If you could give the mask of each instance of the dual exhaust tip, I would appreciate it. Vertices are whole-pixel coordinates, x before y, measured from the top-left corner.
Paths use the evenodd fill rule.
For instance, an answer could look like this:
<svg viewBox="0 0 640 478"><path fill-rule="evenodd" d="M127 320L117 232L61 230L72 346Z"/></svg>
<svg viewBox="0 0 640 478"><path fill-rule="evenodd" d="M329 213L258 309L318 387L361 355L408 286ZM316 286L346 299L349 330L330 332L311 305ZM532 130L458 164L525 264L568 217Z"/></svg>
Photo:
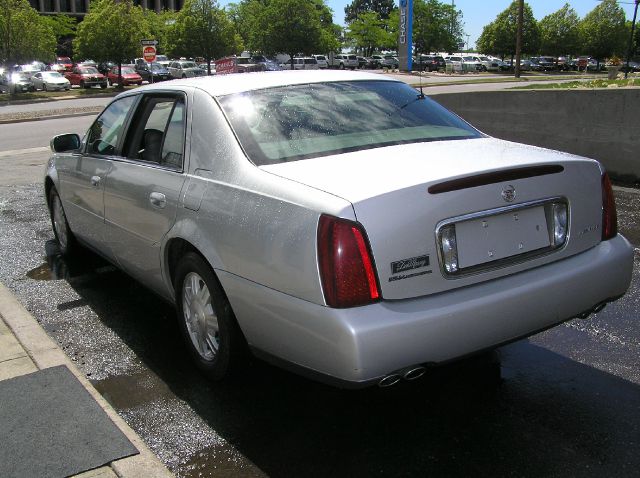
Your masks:
<svg viewBox="0 0 640 478"><path fill-rule="evenodd" d="M412 366L400 370L385 376L377 383L380 388L386 388L397 384L402 380L411 381L415 380L423 376L426 371L425 367L419 366ZM603 310L607 304L607 300L599 303L589 310L578 315L576 318L585 319L593 313L597 313Z"/></svg>
<svg viewBox="0 0 640 478"><path fill-rule="evenodd" d="M387 375L381 379L378 383L379 388L384 388L392 386L396 384L402 380L411 381L415 380L421 377L425 374L426 370L423 366L412 366Z"/></svg>

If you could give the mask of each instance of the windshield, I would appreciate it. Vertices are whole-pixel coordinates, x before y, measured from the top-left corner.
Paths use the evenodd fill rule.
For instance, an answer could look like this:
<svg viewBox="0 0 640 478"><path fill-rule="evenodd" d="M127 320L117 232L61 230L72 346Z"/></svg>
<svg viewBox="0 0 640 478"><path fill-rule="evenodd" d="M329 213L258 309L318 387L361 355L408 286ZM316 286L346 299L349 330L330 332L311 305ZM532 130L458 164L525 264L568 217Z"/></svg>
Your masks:
<svg viewBox="0 0 640 478"><path fill-rule="evenodd" d="M47 78L62 78L62 76L60 73L56 72L43 72L42 75Z"/></svg>
<svg viewBox="0 0 640 478"><path fill-rule="evenodd" d="M197 68L197 65L193 62L185 62L187 63L182 63L181 67L184 69L189 68Z"/></svg>
<svg viewBox="0 0 640 478"><path fill-rule="evenodd" d="M96 68L90 67L88 68L84 68L80 69L80 72L83 74L98 74L98 70Z"/></svg>
<svg viewBox="0 0 640 478"><path fill-rule="evenodd" d="M241 144L251 160L258 165L271 164L398 144L443 140L478 138L481 134L463 121L430 99L420 99L417 91L404 83L384 81L354 81L290 86L267 89L229 95L220 98L220 102Z"/></svg>

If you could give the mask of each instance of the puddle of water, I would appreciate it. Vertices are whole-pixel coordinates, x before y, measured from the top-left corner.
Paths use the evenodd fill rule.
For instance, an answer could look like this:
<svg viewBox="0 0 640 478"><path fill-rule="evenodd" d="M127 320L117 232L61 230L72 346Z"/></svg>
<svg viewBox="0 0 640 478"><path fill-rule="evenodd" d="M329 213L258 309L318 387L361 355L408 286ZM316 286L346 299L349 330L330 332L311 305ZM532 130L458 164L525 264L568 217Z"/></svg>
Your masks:
<svg viewBox="0 0 640 478"><path fill-rule="evenodd" d="M55 240L49 240L45 244L46 263L43 264L27 272L26 276L31 279L40 281L63 280L67 280L90 274L98 274L115 270L116 268L105 262L102 258L87 251L81 250L73 257L66 258L60 252L58 244Z"/></svg>

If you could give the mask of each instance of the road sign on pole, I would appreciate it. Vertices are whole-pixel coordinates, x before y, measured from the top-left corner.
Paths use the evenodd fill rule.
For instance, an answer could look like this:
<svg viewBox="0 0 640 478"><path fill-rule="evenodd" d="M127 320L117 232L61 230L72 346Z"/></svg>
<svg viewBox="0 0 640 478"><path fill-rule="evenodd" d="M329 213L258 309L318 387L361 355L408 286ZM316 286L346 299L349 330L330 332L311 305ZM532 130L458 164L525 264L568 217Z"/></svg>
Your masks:
<svg viewBox="0 0 640 478"><path fill-rule="evenodd" d="M156 47L152 45L146 45L148 46L143 46L143 55L144 61L150 63L155 61L156 59Z"/></svg>
<svg viewBox="0 0 640 478"><path fill-rule="evenodd" d="M158 41L153 39L144 39L146 40L141 40L141 45L144 46L148 46L148 45L152 46L156 46L158 45Z"/></svg>

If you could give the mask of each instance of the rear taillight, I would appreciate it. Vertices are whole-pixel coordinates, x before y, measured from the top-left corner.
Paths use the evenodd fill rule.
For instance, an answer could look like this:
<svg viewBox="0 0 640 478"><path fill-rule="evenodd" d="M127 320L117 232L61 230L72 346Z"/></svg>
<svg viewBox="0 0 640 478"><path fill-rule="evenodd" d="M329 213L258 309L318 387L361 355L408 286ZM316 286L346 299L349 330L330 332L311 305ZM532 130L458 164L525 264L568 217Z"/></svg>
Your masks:
<svg viewBox="0 0 640 478"><path fill-rule="evenodd" d="M366 234L363 228L359 223L326 215L320 215L318 227L318 257L321 280L326 303L329 307L342 308L358 306L372 303L380 299L378 284L372 256Z"/></svg>
<svg viewBox="0 0 640 478"><path fill-rule="evenodd" d="M617 217L615 201L611 183L608 174L605 172L602 177L602 208L603 212L602 221L602 240L610 239L617 235Z"/></svg>

